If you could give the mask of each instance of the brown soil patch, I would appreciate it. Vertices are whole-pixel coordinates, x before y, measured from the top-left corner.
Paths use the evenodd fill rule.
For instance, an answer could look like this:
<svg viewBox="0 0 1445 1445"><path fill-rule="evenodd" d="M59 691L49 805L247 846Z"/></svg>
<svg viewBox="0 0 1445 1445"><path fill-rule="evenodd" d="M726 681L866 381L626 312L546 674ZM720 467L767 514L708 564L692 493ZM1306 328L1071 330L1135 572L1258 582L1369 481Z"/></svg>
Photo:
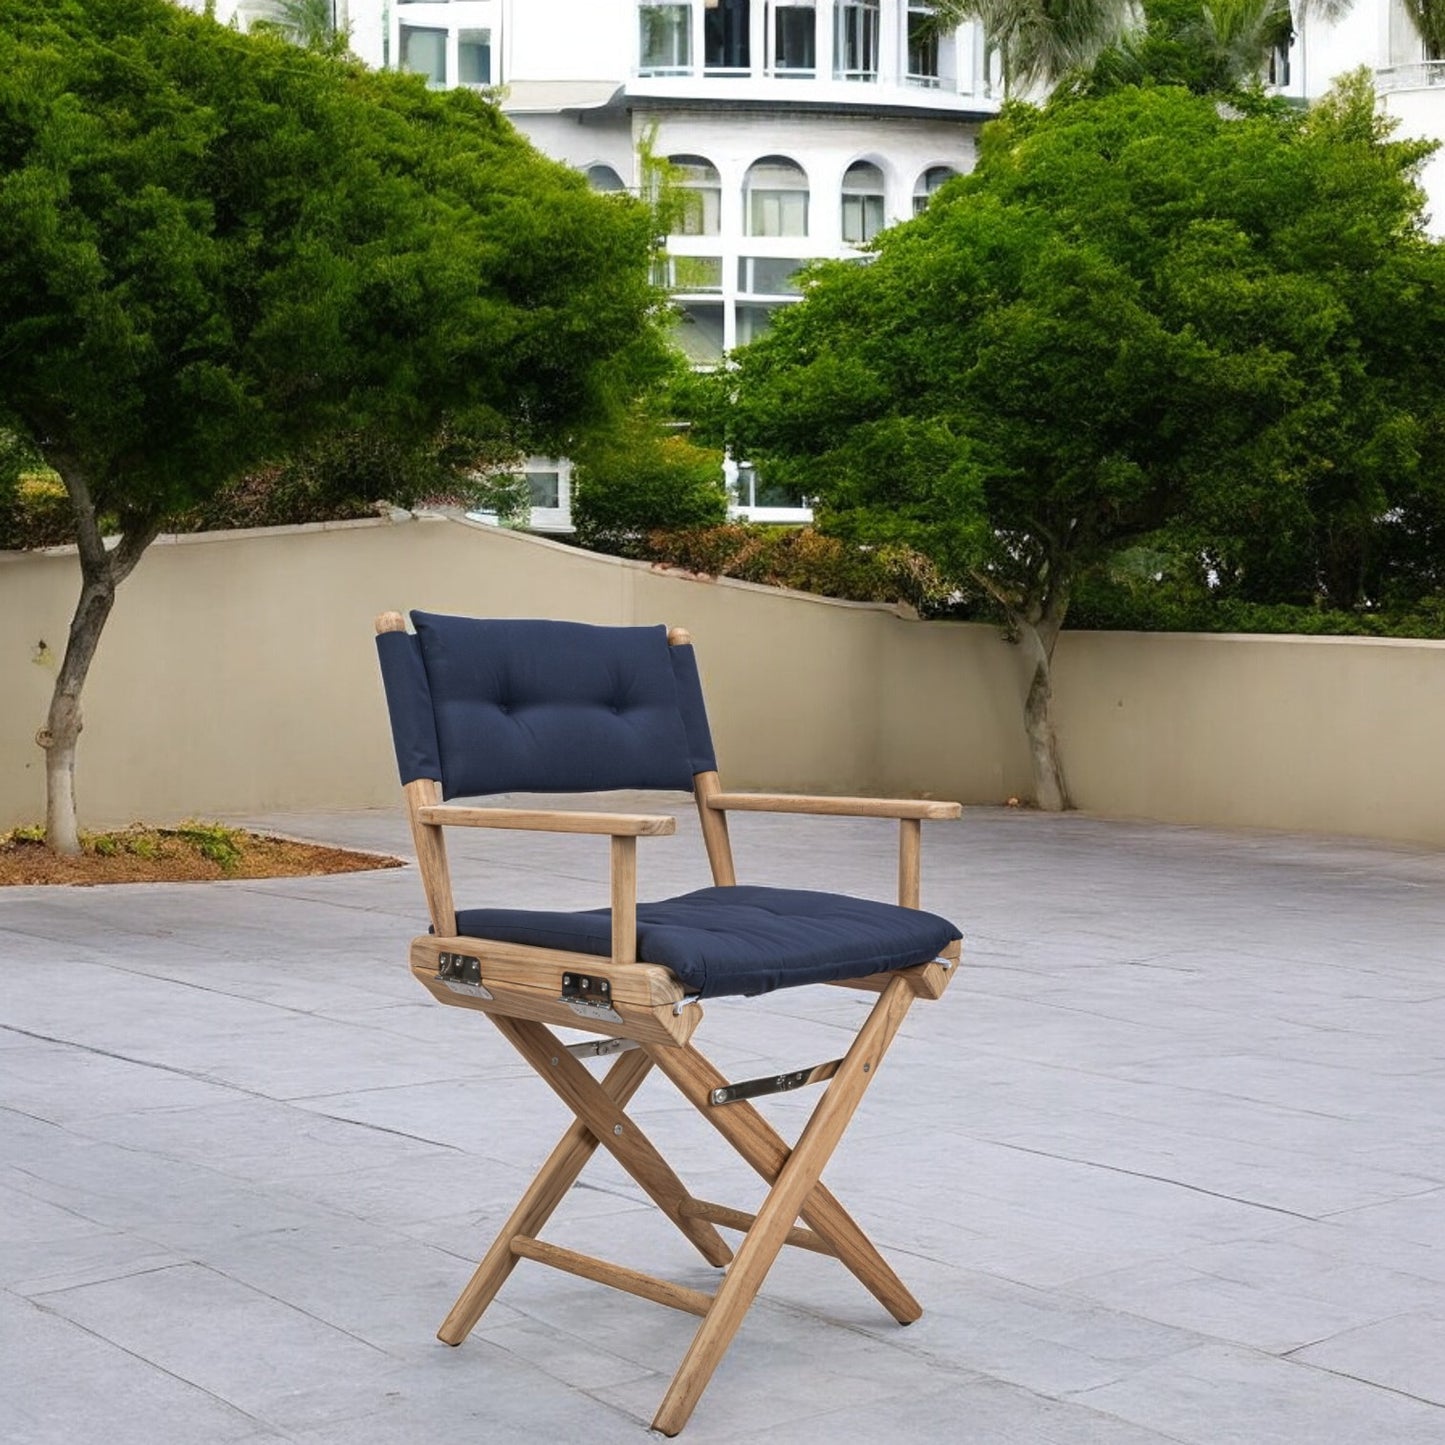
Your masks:
<svg viewBox="0 0 1445 1445"><path fill-rule="evenodd" d="M78 858L60 857L32 838L0 834L0 887L45 884L85 885L249 879L324 875L404 866L397 858L301 842L238 830L225 830L225 862L208 855L187 836L166 830L136 828L83 840L84 853Z"/></svg>

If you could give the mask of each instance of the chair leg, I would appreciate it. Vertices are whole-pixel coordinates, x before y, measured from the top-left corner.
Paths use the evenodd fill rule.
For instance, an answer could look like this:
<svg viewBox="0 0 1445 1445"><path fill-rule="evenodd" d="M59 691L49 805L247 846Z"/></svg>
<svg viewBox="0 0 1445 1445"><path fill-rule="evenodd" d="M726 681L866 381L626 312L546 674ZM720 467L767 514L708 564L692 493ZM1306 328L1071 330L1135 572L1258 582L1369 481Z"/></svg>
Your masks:
<svg viewBox="0 0 1445 1445"><path fill-rule="evenodd" d="M711 1092L727 1082L724 1076L691 1044L681 1047L648 1049L654 1062L751 1167L771 1185L776 1181L791 1153L789 1146L752 1104L743 1099L718 1108L709 1103ZM801 1217L898 1323L908 1325L923 1315L920 1304L830 1190L820 1181L800 1208Z"/></svg>
<svg viewBox="0 0 1445 1445"><path fill-rule="evenodd" d="M787 1159L725 1277L654 1418L653 1427L666 1436L675 1436L685 1425L783 1245L795 1218L813 1190L915 996L906 980L896 979L886 987L857 1036Z"/></svg>
<svg viewBox="0 0 1445 1445"><path fill-rule="evenodd" d="M571 1055L546 1026L534 1021L493 1014L492 1021L570 1108L580 1121L613 1156L712 1266L725 1266L733 1259L732 1249L709 1222L683 1212L691 1197L671 1167L635 1123L580 1062Z"/></svg>
<svg viewBox="0 0 1445 1445"><path fill-rule="evenodd" d="M523 1196L437 1332L440 1340L454 1346L462 1343L509 1276L518 1259L510 1247L515 1237L537 1235L575 1182L598 1145L598 1137L579 1119L568 1129ZM619 1107L625 1106L649 1072L652 1061L640 1050L621 1054L601 1082L600 1086Z"/></svg>

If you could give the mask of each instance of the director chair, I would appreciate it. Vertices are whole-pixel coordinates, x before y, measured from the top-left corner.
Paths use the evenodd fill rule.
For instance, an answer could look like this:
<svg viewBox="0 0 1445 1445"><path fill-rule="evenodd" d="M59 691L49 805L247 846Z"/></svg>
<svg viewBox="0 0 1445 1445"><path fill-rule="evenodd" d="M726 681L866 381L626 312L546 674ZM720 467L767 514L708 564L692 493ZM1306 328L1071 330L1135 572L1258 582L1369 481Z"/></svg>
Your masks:
<svg viewBox="0 0 1445 1445"><path fill-rule="evenodd" d="M961 936L950 922L918 909L921 820L957 818L957 803L742 794L721 792L692 646L682 630L464 618L412 612L413 633L397 612L376 619L378 650L404 793L432 928L410 944L412 974L442 1003L482 1011L576 1115L438 1330L444 1343L460 1345L521 1258L531 1260L703 1317L652 1424L669 1437L683 1428L783 1245L836 1257L901 1325L919 1318L922 1308L819 1177L913 1001L940 997L958 963ZM888 817L899 820L898 906L833 894L737 884L726 817L733 810ZM809 982L876 991L877 1001L842 1058L758 1079L730 1082L691 1044L707 997L762 993ZM446 825L602 835L611 838L610 908L571 912L455 907L442 833ZM543 1241L539 1233L600 1144L609 1152L709 1264L727 1269L713 1295ZM447 798L518 792L598 792L617 789L687 790L694 794L715 886L656 903L636 902L636 839L675 832L672 816L444 805ZM694 1197L624 1108L651 1069L657 1068L772 1188L756 1215ZM790 1147L748 1100L814 1083L827 1084L796 1144ZM566 1046L552 1030L559 1025L601 1036ZM581 1060L619 1055L599 1080ZM744 1232L735 1255L718 1227Z"/></svg>

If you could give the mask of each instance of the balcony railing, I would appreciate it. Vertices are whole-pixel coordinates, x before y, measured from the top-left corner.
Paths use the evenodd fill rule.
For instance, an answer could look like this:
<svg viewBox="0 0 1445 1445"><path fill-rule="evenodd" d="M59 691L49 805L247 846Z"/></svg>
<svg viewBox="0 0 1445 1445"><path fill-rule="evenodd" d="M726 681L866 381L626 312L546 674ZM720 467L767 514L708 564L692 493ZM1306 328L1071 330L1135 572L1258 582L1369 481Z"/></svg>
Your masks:
<svg viewBox="0 0 1445 1445"><path fill-rule="evenodd" d="M1433 60L1381 68L1375 71L1376 90L1380 92L1445 86L1445 60Z"/></svg>

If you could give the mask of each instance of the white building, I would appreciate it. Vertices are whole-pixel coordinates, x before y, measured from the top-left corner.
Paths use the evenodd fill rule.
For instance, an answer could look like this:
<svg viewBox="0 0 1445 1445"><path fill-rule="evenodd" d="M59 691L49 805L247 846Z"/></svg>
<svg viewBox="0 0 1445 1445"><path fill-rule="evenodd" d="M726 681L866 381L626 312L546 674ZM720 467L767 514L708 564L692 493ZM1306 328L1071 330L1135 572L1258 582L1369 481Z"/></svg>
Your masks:
<svg viewBox="0 0 1445 1445"><path fill-rule="evenodd" d="M973 24L939 37L925 0L332 0L356 53L369 64L421 72L436 87L471 85L495 89L508 116L541 150L585 172L599 190L640 188L644 153L668 159L688 201L677 234L667 237L664 277L679 307L677 341L697 365L709 365L764 332L775 309L798 300L795 272L806 259L851 256L883 226L913 215L943 179L972 168L977 130L999 105L981 35ZM1401 119L1401 133L1445 140L1445 61L1428 57L1399 0L1359 0L1339 23L1305 19L1287 54L1276 57L1269 76L1283 93L1304 98L1321 94L1337 74L1364 65L1374 72L1383 107ZM570 524L570 467L565 460L532 459L533 526L564 531ZM798 498L770 495L748 469L729 468L740 514L760 520L805 520ZM1445 232L1445 155L1431 161L1425 177L1437 229ZM229 7L243 19L265 10L265 0L243 0Z"/></svg>

